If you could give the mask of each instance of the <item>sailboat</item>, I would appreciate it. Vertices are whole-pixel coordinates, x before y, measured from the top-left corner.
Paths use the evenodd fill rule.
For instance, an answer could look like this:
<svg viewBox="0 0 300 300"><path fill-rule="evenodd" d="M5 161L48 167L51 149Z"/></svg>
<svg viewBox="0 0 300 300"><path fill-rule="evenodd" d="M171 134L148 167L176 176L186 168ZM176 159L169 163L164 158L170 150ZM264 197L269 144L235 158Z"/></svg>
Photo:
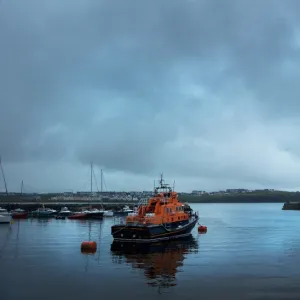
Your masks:
<svg viewBox="0 0 300 300"><path fill-rule="evenodd" d="M104 217L112 217L114 216L114 212L111 210L104 210L103 206L102 209ZM103 193L103 171L101 168L101 197Z"/></svg>
<svg viewBox="0 0 300 300"><path fill-rule="evenodd" d="M9 224L11 220L11 214L5 209L0 207L0 224ZM3 168L1 161L1 156L0 158L0 166L4 183L5 185L6 194L8 197L8 192L6 182L5 176Z"/></svg>
<svg viewBox="0 0 300 300"><path fill-rule="evenodd" d="M2 164L1 155L0 158L0 166L1 170L4 183L5 186L6 196L8 196L8 191L7 187L6 180L3 167Z"/></svg>
<svg viewBox="0 0 300 300"><path fill-rule="evenodd" d="M95 208L91 208L91 204L89 202L89 209L84 210L80 212L77 212L73 214L68 217L70 219L103 219L104 211L100 211L100 210ZM92 200L93 188L93 163L91 163L91 187L90 196L90 200Z"/></svg>
<svg viewBox="0 0 300 300"><path fill-rule="evenodd" d="M18 208L11 211L12 218L17 219L27 219L28 217L28 212L20 208ZM22 179L21 188L21 198L23 194L23 181Z"/></svg>

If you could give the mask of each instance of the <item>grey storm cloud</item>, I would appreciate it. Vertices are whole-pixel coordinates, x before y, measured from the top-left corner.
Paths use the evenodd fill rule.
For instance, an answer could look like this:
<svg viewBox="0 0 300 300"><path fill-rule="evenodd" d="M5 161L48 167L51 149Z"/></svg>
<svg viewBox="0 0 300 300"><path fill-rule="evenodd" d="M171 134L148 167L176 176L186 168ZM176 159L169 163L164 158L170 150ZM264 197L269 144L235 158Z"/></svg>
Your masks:
<svg viewBox="0 0 300 300"><path fill-rule="evenodd" d="M135 178L135 184L145 186L162 171L182 182L182 189L196 188L209 189L229 187L268 186L280 188L297 188L300 175L300 143L297 137L299 130L300 86L298 82L300 71L300 1L249 1L151 0L106 1L92 0L40 1L1 0L0 5L0 152L7 165L11 185L17 187L22 176L26 176L32 185L53 188L68 186L76 188L81 177L74 174L91 161L109 173L111 182L120 181L125 185L111 185L115 188L129 188L126 178Z"/></svg>

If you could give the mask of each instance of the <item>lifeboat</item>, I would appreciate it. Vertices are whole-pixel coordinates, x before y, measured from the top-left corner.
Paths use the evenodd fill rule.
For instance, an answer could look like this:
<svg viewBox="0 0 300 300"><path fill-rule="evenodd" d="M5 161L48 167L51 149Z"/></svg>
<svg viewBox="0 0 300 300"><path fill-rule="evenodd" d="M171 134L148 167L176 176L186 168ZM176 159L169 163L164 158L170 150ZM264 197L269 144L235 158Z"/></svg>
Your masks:
<svg viewBox="0 0 300 300"><path fill-rule="evenodd" d="M130 242L141 242L141 243L175 239L188 236L190 235L192 230L198 221L198 214L193 212L193 210L186 204L181 203L178 199L178 195L169 185L164 183L162 175L158 185L160 186L154 188L154 196L149 199L147 204L140 204L137 210L127 215L125 224L116 224L111 227L111 233L115 241Z"/></svg>

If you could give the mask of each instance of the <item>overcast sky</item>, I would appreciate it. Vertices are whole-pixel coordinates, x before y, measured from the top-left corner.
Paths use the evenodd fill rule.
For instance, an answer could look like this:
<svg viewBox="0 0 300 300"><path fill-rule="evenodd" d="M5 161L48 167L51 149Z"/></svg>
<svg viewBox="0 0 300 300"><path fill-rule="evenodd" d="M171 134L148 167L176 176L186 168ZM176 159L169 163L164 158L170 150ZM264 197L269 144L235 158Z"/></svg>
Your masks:
<svg viewBox="0 0 300 300"><path fill-rule="evenodd" d="M152 0L0 0L0 151L9 191L19 191L22 179L27 192L84 190L89 188L89 164L93 160L99 186L101 168L103 168L107 190L150 190L161 171L170 184L175 180L178 191L198 189L209 191L227 188L253 188L300 189L300 1L254 0L250 1ZM1 177L0 190L5 188Z"/></svg>

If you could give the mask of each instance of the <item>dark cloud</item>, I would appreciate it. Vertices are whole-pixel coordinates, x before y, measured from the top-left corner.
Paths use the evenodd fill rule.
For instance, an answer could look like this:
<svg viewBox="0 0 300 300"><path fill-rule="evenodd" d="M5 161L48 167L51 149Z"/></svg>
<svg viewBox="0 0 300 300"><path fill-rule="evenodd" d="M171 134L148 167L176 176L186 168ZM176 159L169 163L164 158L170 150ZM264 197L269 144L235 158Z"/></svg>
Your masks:
<svg viewBox="0 0 300 300"><path fill-rule="evenodd" d="M93 0L57 1L1 1L0 8L0 99L1 108L0 129L0 152L7 164L11 185L17 187L22 176L27 176L32 185L46 189L79 188L83 175L69 175L78 173L92 160L107 171L113 183L117 180L123 184L112 184L111 188L134 188L134 183L146 187L160 171L182 182L181 189L189 189L194 184L209 189L222 188L228 186L271 186L281 188L296 188L300 174L300 145L296 138L300 128L298 120L300 91L298 83L299 73L300 22L299 1L200 1L194 0L136 1L100 1ZM48 173L44 176L37 176L37 168ZM132 185L125 177L134 180Z"/></svg>

